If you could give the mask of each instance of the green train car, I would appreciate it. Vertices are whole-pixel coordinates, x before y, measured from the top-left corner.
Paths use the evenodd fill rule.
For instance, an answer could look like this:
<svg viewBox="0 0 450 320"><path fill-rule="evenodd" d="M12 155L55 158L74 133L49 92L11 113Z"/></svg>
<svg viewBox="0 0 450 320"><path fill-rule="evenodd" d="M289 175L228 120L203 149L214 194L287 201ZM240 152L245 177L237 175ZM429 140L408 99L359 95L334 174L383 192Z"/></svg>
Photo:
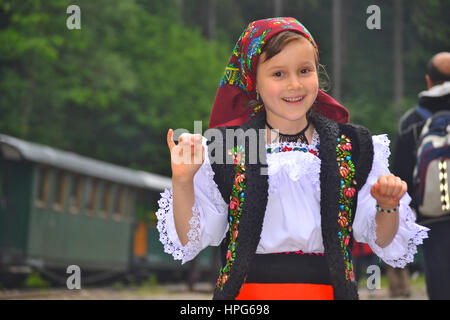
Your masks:
<svg viewBox="0 0 450 320"><path fill-rule="evenodd" d="M212 248L205 249L194 262L183 265L164 252L156 226L156 210L160 192L171 185L170 178L146 172L134 170L49 147L0 134L0 272L3 283L14 274L26 274L36 270L65 282L66 277L65 270L70 265L79 265L83 275L92 275L90 279L106 279L113 276L138 274L142 279L153 273L164 272L166 277L180 280L186 277L195 265L195 271L211 272L214 263Z"/></svg>

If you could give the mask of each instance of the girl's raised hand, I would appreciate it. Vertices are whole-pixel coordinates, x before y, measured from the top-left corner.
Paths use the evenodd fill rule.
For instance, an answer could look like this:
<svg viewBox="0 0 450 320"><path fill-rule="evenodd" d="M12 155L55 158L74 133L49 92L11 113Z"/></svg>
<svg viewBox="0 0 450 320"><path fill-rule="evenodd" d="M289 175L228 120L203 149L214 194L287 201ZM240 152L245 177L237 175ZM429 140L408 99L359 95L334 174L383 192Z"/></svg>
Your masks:
<svg viewBox="0 0 450 320"><path fill-rule="evenodd" d="M398 177L392 174L387 175L381 175L378 180L371 188L370 192L372 196L376 199L379 206L383 209L391 209L397 206L400 200L407 191L407 184Z"/></svg>
<svg viewBox="0 0 450 320"><path fill-rule="evenodd" d="M167 142L171 155L172 178L181 180L192 181L195 174L201 166L204 160L204 147L202 144L202 136L199 134L195 134L183 133L178 140L178 144L175 144L173 137L173 130L169 129L167 136Z"/></svg>

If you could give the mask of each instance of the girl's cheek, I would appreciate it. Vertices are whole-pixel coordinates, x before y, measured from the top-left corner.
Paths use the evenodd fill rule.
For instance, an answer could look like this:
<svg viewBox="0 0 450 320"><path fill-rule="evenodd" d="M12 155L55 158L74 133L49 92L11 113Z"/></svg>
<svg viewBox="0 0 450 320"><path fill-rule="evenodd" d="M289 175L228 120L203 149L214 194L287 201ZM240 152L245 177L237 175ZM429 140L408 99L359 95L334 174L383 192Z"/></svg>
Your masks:
<svg viewBox="0 0 450 320"><path fill-rule="evenodd" d="M311 88L317 88L318 90L319 85L319 81L317 76L313 77L312 76L310 80L309 78L309 84Z"/></svg>

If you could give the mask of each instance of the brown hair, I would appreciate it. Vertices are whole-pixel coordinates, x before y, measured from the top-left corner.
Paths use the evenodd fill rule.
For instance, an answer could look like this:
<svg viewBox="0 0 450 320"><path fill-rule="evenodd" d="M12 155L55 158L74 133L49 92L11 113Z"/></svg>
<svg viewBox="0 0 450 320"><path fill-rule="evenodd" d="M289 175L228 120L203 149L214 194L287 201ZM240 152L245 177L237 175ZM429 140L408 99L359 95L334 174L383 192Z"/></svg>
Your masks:
<svg viewBox="0 0 450 320"><path fill-rule="evenodd" d="M276 55L281 52L282 49L289 43L295 40L308 40L302 35L294 31L283 31L274 36L264 45L262 49L261 54L265 53L265 58L263 62L265 62L269 60ZM318 56L315 50L315 58L316 66L319 65Z"/></svg>

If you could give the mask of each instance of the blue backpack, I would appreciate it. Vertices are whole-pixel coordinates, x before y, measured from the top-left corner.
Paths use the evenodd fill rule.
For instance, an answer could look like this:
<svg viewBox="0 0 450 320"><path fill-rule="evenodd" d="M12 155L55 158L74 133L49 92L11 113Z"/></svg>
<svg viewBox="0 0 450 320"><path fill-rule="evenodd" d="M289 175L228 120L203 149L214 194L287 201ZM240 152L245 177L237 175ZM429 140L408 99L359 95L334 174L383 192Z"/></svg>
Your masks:
<svg viewBox="0 0 450 320"><path fill-rule="evenodd" d="M450 171L450 111L441 111L434 114L419 105L416 109L426 121L420 134L416 151L416 164L414 169L413 178L416 195L417 207L421 215L426 219L439 219L450 214L449 187Z"/></svg>

